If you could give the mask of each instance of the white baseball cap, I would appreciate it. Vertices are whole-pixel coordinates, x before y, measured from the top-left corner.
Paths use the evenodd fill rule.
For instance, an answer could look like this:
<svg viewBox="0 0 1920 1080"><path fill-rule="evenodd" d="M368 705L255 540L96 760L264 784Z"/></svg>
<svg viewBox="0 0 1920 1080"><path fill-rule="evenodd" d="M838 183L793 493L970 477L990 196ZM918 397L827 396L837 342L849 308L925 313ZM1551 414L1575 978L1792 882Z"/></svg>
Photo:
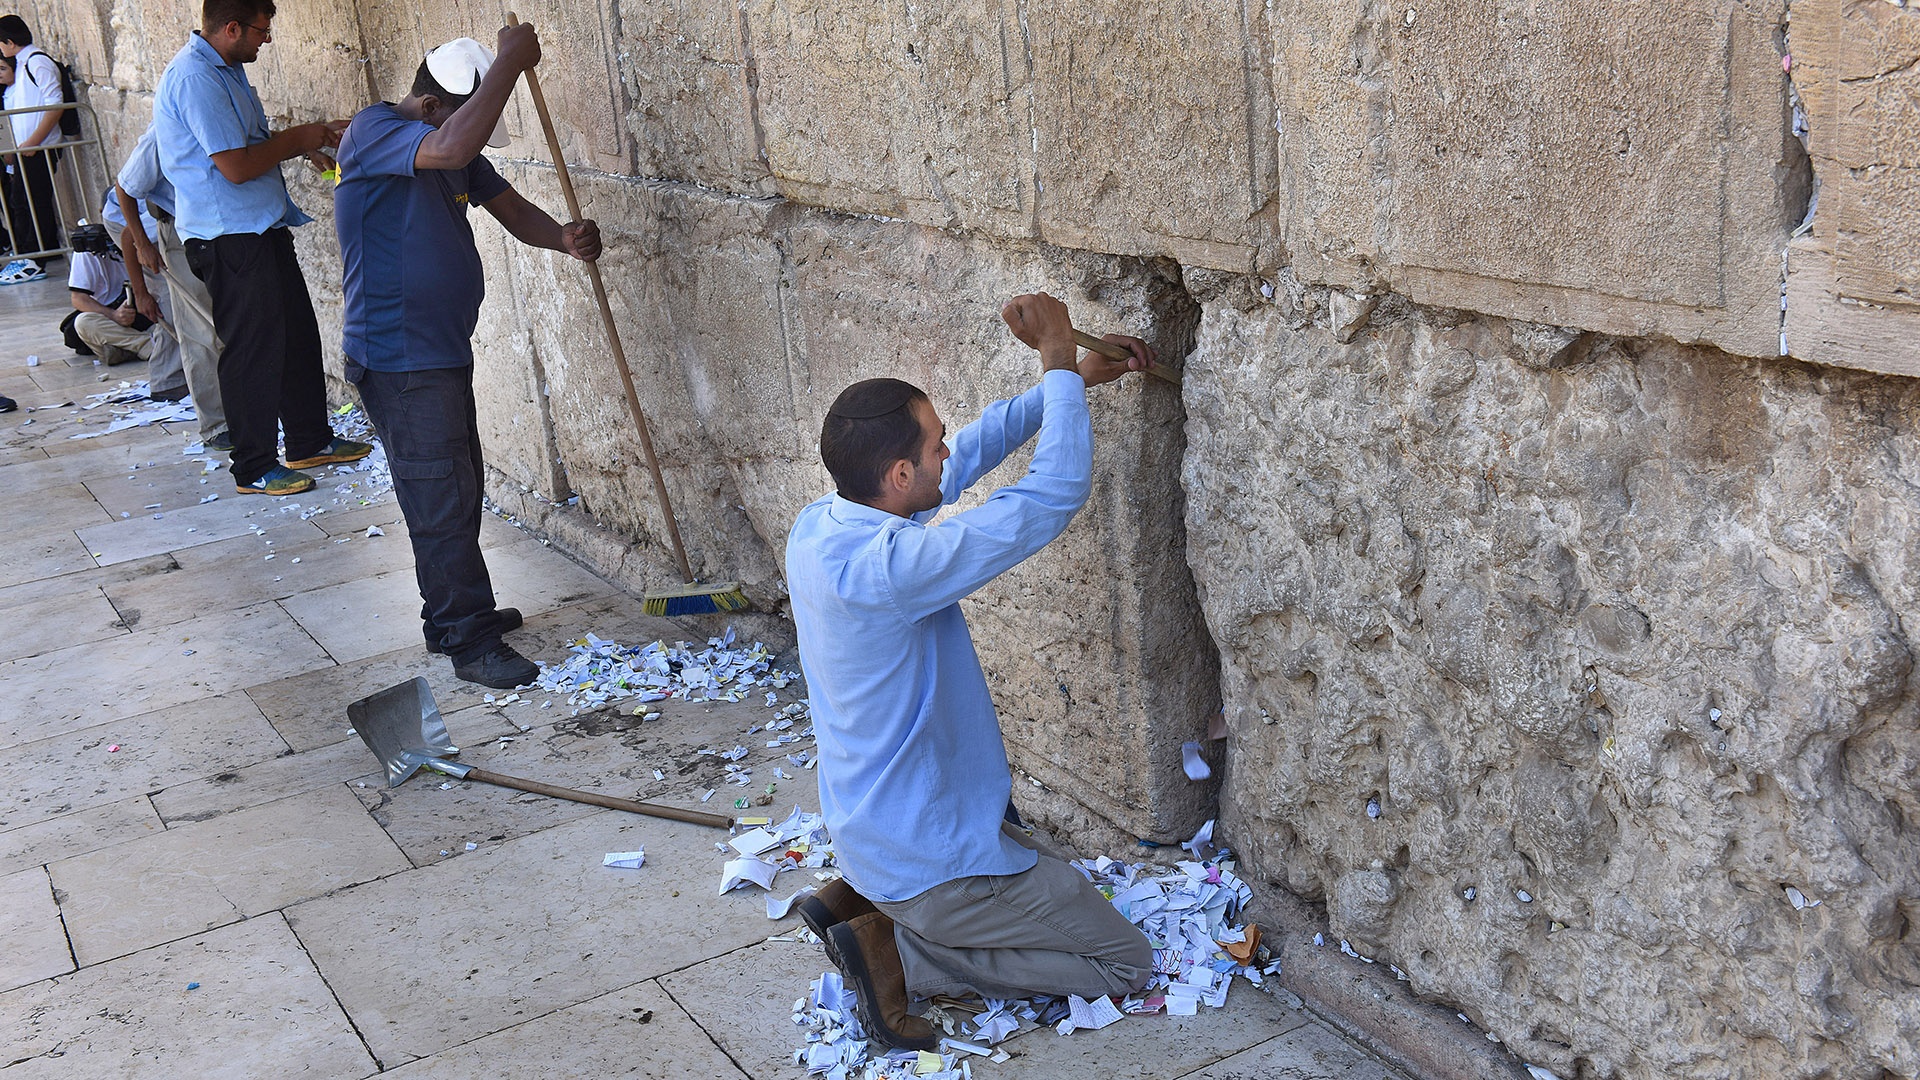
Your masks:
<svg viewBox="0 0 1920 1080"><path fill-rule="evenodd" d="M449 93L464 97L473 94L494 62L495 53L471 37L460 37L430 50L425 57L425 63L434 80ZM498 148L507 146L510 141L502 118L497 121L487 142L488 146Z"/></svg>

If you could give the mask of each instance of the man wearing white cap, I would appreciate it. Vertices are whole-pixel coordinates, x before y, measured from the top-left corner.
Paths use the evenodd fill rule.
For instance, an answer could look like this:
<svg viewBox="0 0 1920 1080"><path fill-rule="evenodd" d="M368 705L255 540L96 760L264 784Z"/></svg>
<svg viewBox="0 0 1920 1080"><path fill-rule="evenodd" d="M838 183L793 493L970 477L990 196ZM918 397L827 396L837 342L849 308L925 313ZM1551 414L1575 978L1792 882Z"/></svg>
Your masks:
<svg viewBox="0 0 1920 1080"><path fill-rule="evenodd" d="M466 215L480 204L522 242L593 261L600 252L599 231L591 220L562 225L514 191L479 152L508 142L499 119L517 78L540 59L540 45L531 24L501 29L498 59L476 40L460 38L428 52L406 99L367 107L353 119L340 144L335 216L344 262L344 347L347 378L355 384L390 458L396 494L411 534L427 649L450 656L458 678L505 689L534 681L538 668L500 638L521 622L518 611L498 608L479 542L484 473L474 400L471 339L484 293L483 271Z"/></svg>

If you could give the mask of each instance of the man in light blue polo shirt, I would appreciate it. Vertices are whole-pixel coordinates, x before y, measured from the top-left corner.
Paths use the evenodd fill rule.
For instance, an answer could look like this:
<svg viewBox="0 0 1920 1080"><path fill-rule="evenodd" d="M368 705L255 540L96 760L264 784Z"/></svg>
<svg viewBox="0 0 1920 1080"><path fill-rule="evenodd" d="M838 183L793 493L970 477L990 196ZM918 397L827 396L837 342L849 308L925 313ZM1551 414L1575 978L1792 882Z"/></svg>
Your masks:
<svg viewBox="0 0 1920 1080"><path fill-rule="evenodd" d="M591 220L561 225L514 190L480 151L508 143L499 118L520 74L537 63L542 52L533 26L523 23L498 32L498 57L472 38L459 38L429 51L415 74L411 92L397 103L378 102L355 115L341 143L335 219L344 262L344 346L347 378L356 385L391 461L397 499L410 529L427 650L448 655L458 678L505 690L535 680L538 668L501 639L522 621L513 608L498 609L480 542L485 474L473 387L472 339L484 293L483 269L468 219L473 207L482 207L521 242L592 261L600 252L599 231Z"/></svg>
<svg viewBox="0 0 1920 1080"><path fill-rule="evenodd" d="M1152 974L1149 943L1078 871L1025 845L1023 835L1003 824L1012 782L997 716L958 601L1057 538L1090 494L1092 445L1085 389L1148 366L1153 352L1137 339L1111 335L1135 355L1121 363L1090 353L1077 363L1066 307L1050 295L1017 296L1001 313L1018 338L1041 352L1042 382L1017 398L995 403L946 445L939 416L923 392L894 378L857 382L837 397L822 427L821 454L839 490L803 508L786 544L787 577L818 742L821 804L847 884L824 888L801 912L854 989L867 1034L897 1048L929 1049L938 1039L930 1024L906 1011L910 995L975 992L1000 999L1038 994L1116 995L1140 988ZM970 510L934 524L933 516L1037 433L1040 437L1026 475Z"/></svg>
<svg viewBox="0 0 1920 1080"><path fill-rule="evenodd" d="M150 318L166 317L177 333L186 383L193 400L203 443L212 451L232 450L218 379L219 341L212 320L212 303L205 286L188 267L183 244L175 224L177 204L174 189L160 169L156 128L149 127L129 154L116 179L115 190L121 212L129 224L121 231L121 245L127 266L160 273L170 302L165 313L144 281L145 274L130 274L136 307ZM145 202L156 226L150 234L136 210L138 202Z"/></svg>
<svg viewBox="0 0 1920 1080"><path fill-rule="evenodd" d="M290 229L311 220L290 201L279 163L337 144L345 121L303 124L274 134L268 129L265 113L243 70L271 38L272 0L204 0L202 26L170 63L156 90L154 123L163 172L176 189L176 222L191 270L207 284L215 326L224 343L218 374L233 446L231 469L239 494L289 495L312 488L312 478L296 470L365 458L371 445L336 438L329 427L318 322L295 254ZM278 462L278 430L285 431L287 464Z"/></svg>

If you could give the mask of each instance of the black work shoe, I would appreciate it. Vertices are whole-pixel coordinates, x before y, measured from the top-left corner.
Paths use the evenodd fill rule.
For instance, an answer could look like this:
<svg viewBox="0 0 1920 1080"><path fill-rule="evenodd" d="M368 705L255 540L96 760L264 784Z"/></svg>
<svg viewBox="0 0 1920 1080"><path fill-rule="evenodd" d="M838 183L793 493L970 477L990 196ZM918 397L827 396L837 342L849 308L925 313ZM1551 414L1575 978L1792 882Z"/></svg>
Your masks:
<svg viewBox="0 0 1920 1080"><path fill-rule="evenodd" d="M4 413L14 411L18 407L17 402L13 399L0 395L0 413Z"/></svg>
<svg viewBox="0 0 1920 1080"><path fill-rule="evenodd" d="M829 927L828 934L839 954L838 966L846 983L856 991L856 1012L868 1037L890 1048L928 1051L938 1045L938 1033L927 1020L908 1012L908 994L894 937L893 922L883 913L875 911Z"/></svg>
<svg viewBox="0 0 1920 1080"><path fill-rule="evenodd" d="M234 448L234 444L230 430L222 430L210 439L203 440L203 450L230 453Z"/></svg>
<svg viewBox="0 0 1920 1080"><path fill-rule="evenodd" d="M519 629L523 624L522 613L516 608L509 608L496 609L499 630L502 634ZM435 655L444 654L445 650L436 640L426 640L425 645L428 652Z"/></svg>
<svg viewBox="0 0 1920 1080"><path fill-rule="evenodd" d="M819 938L830 961L838 968L842 966L837 947L829 933L831 927L877 910L875 906L843 880L836 879L801 901L799 911L808 928Z"/></svg>
<svg viewBox="0 0 1920 1080"><path fill-rule="evenodd" d="M512 689L533 683L539 676L538 666L502 642L479 658L463 665L455 664L454 671L457 678L497 689Z"/></svg>

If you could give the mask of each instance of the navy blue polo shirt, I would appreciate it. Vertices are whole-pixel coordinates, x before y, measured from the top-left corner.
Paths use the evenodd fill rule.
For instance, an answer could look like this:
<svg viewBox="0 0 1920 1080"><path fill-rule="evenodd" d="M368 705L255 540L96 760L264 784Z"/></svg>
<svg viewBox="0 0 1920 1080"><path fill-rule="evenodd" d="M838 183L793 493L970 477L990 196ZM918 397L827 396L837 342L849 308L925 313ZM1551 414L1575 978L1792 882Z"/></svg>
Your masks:
<svg viewBox="0 0 1920 1080"><path fill-rule="evenodd" d="M460 170L414 170L419 144L436 129L424 122L405 119L392 104L382 102L360 112L349 125L338 150L340 178L335 195L335 220L344 262L344 352L368 370L391 372L467 366L472 363L471 341L484 293L483 271L467 217L471 208L504 193L510 186L481 155Z"/></svg>

